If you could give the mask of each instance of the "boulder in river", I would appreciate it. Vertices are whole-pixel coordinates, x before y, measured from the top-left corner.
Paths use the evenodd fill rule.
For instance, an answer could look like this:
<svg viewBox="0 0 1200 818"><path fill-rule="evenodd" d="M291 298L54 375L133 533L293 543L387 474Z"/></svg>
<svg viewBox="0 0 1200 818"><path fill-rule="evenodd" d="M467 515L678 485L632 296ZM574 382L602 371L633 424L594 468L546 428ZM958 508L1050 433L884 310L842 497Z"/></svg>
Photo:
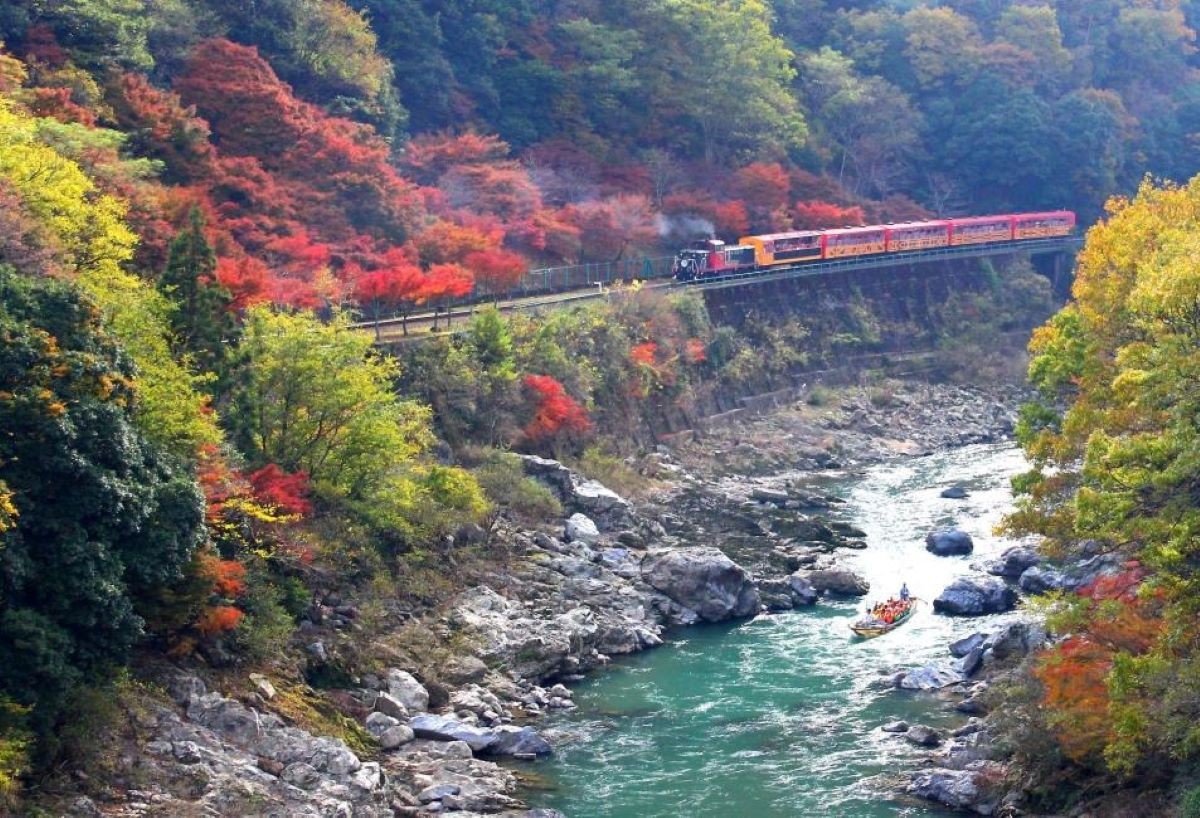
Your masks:
<svg viewBox="0 0 1200 818"><path fill-rule="evenodd" d="M965 487L956 484L941 491L940 496L947 499L964 499L969 496L969 493Z"/></svg>
<svg viewBox="0 0 1200 818"><path fill-rule="evenodd" d="M983 645L987 637L986 635L980 632L976 632L968 636L958 640L950 644L949 649L951 655L957 658L962 658Z"/></svg>
<svg viewBox="0 0 1200 818"><path fill-rule="evenodd" d="M1020 577L1026 570L1039 563L1042 558L1034 549L1024 546L1014 546L1005 550L998 559L987 564L986 571L990 574L1014 579Z"/></svg>
<svg viewBox="0 0 1200 818"><path fill-rule="evenodd" d="M928 534L925 539L926 549L937 556L965 555L973 552L973 541L969 534L957 529L942 529Z"/></svg>
<svg viewBox="0 0 1200 818"><path fill-rule="evenodd" d="M829 593L841 596L855 596L860 597L866 595L870 589L870 583L862 577L849 570L833 568L808 572L804 576L815 590L822 593Z"/></svg>
<svg viewBox="0 0 1200 818"><path fill-rule="evenodd" d="M760 598L746 571L717 549L710 546L680 550L668 550L648 553L641 565L642 579L649 585L677 604L693 611L704 621L715 622L757 614L760 608Z"/></svg>
<svg viewBox="0 0 1200 818"><path fill-rule="evenodd" d="M976 616L993 613L1000 613L1010 610L1015 606L1017 597L1015 592L998 580L966 577L955 580L933 603L935 612L965 616Z"/></svg>
<svg viewBox="0 0 1200 818"><path fill-rule="evenodd" d="M966 680L961 670L956 668L950 663L943 662L927 665L906 671L898 677L897 686L903 689L923 691L935 691Z"/></svg>
<svg viewBox="0 0 1200 818"><path fill-rule="evenodd" d="M998 780L1002 777L1003 767L996 762L973 762L966 770L956 770L941 768L926 770L914 774L906 789L908 793L939 803L957 810L972 811L982 815L994 814L997 805L995 798L988 794L987 781L991 779Z"/></svg>
<svg viewBox="0 0 1200 818"><path fill-rule="evenodd" d="M942 735L936 730L930 727L923 725L914 725L907 730L904 735L905 739L915 745L923 747L934 747L939 745L943 740Z"/></svg>
<svg viewBox="0 0 1200 818"><path fill-rule="evenodd" d="M438 741L462 741L469 745L474 753L486 753L498 740L497 734L491 730L476 727L450 717L430 714L425 714L412 719L409 724L417 737L432 739Z"/></svg>

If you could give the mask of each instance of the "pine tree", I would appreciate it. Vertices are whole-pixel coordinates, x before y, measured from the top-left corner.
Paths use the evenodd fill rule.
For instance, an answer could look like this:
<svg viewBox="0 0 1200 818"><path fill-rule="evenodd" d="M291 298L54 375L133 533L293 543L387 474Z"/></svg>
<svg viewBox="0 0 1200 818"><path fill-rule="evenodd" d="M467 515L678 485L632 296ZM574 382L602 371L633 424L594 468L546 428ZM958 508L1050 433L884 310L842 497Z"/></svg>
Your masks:
<svg viewBox="0 0 1200 818"><path fill-rule="evenodd" d="M161 291L177 305L171 320L178 352L191 354L201 371L218 371L225 357L224 345L233 332L234 325L228 308L232 301L232 295L219 284L215 275L216 254L204 234L204 218L196 207L190 211L188 227L179 233L170 246L167 264L159 283Z"/></svg>

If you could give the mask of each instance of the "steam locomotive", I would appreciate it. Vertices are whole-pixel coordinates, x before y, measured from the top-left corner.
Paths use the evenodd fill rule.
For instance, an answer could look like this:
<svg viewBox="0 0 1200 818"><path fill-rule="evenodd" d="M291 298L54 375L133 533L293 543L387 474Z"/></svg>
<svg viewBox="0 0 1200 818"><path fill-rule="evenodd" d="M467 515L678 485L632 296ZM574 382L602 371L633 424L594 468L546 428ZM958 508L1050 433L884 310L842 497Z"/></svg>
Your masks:
<svg viewBox="0 0 1200 818"><path fill-rule="evenodd" d="M813 231L799 231L742 237L732 246L715 239L702 240L676 254L673 264L673 276L677 281L685 282L734 274L763 271L782 266L868 255L917 251L947 247L1026 240L1070 235L1076 226L1076 214L1070 211L983 216Z"/></svg>

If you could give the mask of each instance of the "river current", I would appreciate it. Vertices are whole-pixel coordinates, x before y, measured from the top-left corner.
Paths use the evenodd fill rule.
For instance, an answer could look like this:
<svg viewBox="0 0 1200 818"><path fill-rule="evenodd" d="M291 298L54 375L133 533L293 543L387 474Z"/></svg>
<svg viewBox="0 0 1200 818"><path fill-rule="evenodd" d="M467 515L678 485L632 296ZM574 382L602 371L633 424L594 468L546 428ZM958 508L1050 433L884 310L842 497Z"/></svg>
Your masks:
<svg viewBox="0 0 1200 818"><path fill-rule="evenodd" d="M886 682L896 670L949 658L947 643L978 630L993 629L1012 614L963 620L934 614L929 602L957 576L972 572L970 566L997 555L1014 542L993 535L993 528L1012 504L1008 478L1027 467L1019 451L1010 444L973 446L874 466L861 475L833 479L819 487L847 500L834 516L852 522L867 533L868 550L839 553L839 560L871 581L870 601L897 593L902 581L926 603L909 624L868 642L853 639L847 625L864 606L864 601L827 602L807 610L762 616L736 624L693 628L678 632L664 647L621 660L575 687L576 710L547 724L557 733L555 759L535 768L546 784L529 798L535 806L558 808L571 818L729 818L947 816L927 803L896 798L894 782L917 763L923 752L878 727L896 719L935 726L962 722L937 696L892 690ZM943 525L959 526L975 539L975 553L967 557L935 557L924 549L925 533ZM956 483L971 491L966 500L941 499L939 491Z"/></svg>

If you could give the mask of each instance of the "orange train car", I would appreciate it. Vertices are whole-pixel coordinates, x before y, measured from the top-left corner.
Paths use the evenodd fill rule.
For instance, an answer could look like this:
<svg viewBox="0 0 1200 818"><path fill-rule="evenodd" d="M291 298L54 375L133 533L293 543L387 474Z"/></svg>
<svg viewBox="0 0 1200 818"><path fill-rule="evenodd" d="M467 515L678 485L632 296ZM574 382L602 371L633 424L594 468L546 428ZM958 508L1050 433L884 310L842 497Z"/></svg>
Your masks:
<svg viewBox="0 0 1200 818"><path fill-rule="evenodd" d="M764 267L822 259L822 231L808 230L744 237L740 238L738 245L754 247L756 264L760 267Z"/></svg>

